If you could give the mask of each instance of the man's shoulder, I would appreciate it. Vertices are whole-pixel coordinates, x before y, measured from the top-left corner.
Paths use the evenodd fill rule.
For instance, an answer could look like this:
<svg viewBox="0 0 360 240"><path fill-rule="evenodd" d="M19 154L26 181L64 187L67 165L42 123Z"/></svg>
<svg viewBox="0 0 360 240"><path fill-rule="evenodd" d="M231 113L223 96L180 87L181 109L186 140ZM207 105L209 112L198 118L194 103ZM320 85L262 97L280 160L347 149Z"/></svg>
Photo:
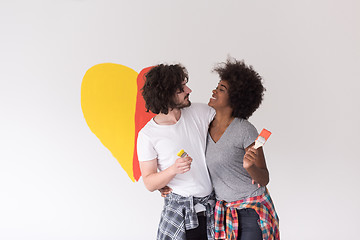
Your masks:
<svg viewBox="0 0 360 240"><path fill-rule="evenodd" d="M197 113L208 113L214 111L211 107L204 103L192 103L190 107L183 109L186 111Z"/></svg>
<svg viewBox="0 0 360 240"><path fill-rule="evenodd" d="M140 130L138 134L143 134L147 135L156 125L153 124L153 119L150 119Z"/></svg>
<svg viewBox="0 0 360 240"><path fill-rule="evenodd" d="M191 119L194 123L205 124L207 127L210 122L211 122L215 115L215 110L207 105L208 104L198 103L194 103L185 111L183 115L185 119Z"/></svg>
<svg viewBox="0 0 360 240"><path fill-rule="evenodd" d="M194 108L201 108L208 109L212 107L208 106L208 104L196 102L197 103L192 103L190 107L191 109L191 107Z"/></svg>

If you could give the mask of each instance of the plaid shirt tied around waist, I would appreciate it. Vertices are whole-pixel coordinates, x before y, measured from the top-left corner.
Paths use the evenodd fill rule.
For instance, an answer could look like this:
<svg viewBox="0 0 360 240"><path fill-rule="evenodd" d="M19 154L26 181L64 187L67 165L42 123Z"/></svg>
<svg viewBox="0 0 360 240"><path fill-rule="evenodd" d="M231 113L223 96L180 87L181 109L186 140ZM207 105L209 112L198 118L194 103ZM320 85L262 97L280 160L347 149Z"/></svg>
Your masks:
<svg viewBox="0 0 360 240"><path fill-rule="evenodd" d="M259 216L259 220L258 223L261 230L262 234L264 240L280 240L279 225L279 219L275 210L275 208L267 189L262 195L249 198L228 203L224 201L217 201L215 208L215 239L225 239L230 240L237 239L238 233L238 220L237 209L251 208L255 210ZM224 223L225 211L226 213L226 226L225 228Z"/></svg>
<svg viewBox="0 0 360 240"><path fill-rule="evenodd" d="M211 194L205 197L200 198L191 196L189 197L184 197L180 195L174 193L170 193L165 197L164 202L165 200L164 208L162 212L157 235L157 240L186 240L186 230L194 229L199 226L196 210L195 212L194 205L200 203L206 207L207 227L207 233L208 239L214 240L214 201L208 201L211 200L215 200L214 192Z"/></svg>

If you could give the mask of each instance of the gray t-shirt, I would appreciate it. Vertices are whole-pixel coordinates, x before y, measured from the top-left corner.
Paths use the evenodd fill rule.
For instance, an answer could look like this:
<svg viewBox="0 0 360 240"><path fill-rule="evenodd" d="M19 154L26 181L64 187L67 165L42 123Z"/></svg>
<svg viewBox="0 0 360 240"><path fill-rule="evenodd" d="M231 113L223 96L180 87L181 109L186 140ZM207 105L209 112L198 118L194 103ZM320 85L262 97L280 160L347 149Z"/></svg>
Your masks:
<svg viewBox="0 0 360 240"><path fill-rule="evenodd" d="M246 198L260 195L264 193L265 187L258 188L257 184L252 184L252 179L248 172L243 167L243 158L245 153L245 149L254 142L258 135L256 128L248 121L244 119L235 118L227 128L219 140L215 143L209 133L208 135L206 153L206 160L217 199L220 200L224 200L227 202L232 202Z"/></svg>

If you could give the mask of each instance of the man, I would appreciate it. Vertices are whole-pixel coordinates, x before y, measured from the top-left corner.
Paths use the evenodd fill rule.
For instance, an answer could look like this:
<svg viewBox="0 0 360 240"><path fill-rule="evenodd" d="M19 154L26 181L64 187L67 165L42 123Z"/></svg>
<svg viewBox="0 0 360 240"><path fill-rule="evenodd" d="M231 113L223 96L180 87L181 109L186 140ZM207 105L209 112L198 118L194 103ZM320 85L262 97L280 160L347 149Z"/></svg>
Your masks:
<svg viewBox="0 0 360 240"><path fill-rule="evenodd" d="M187 85L188 77L186 69L179 64L175 65L167 65L161 64L148 71L142 93L147 109L158 115L149 121L139 133L137 141L138 157L144 183L149 192L169 186L173 191L166 196L157 235L157 240L176 239L193 239L202 240L214 238L213 208L214 204L212 192L212 186L205 160L205 150L208 127L215 113L213 109L204 104L191 104L189 97L191 90ZM188 155L180 158L176 155L183 148Z"/></svg>

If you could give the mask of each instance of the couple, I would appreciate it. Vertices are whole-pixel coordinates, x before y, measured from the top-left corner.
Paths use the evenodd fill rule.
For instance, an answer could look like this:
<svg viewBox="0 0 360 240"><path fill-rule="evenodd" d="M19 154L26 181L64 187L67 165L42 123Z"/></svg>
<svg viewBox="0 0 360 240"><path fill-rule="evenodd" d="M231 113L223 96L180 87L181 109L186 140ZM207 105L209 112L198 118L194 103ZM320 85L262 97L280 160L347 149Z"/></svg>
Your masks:
<svg viewBox="0 0 360 240"><path fill-rule="evenodd" d="M237 239L246 240L269 239L279 240L278 218L266 187L269 181L269 176L262 148L253 149L254 142L258 135L256 128L247 120L260 105L263 97L264 89L260 75L243 62L228 58L227 62L218 65L214 70L219 74L220 80L208 104L190 103L189 96L191 89L187 86L188 76L186 69L180 65L157 65L148 72L142 92L146 104L146 108L157 115L147 123L139 133L137 141L138 157L144 183L149 191L167 188L171 190L166 196L157 235L157 240L172 239ZM177 153L183 148L187 156L178 157Z"/></svg>

